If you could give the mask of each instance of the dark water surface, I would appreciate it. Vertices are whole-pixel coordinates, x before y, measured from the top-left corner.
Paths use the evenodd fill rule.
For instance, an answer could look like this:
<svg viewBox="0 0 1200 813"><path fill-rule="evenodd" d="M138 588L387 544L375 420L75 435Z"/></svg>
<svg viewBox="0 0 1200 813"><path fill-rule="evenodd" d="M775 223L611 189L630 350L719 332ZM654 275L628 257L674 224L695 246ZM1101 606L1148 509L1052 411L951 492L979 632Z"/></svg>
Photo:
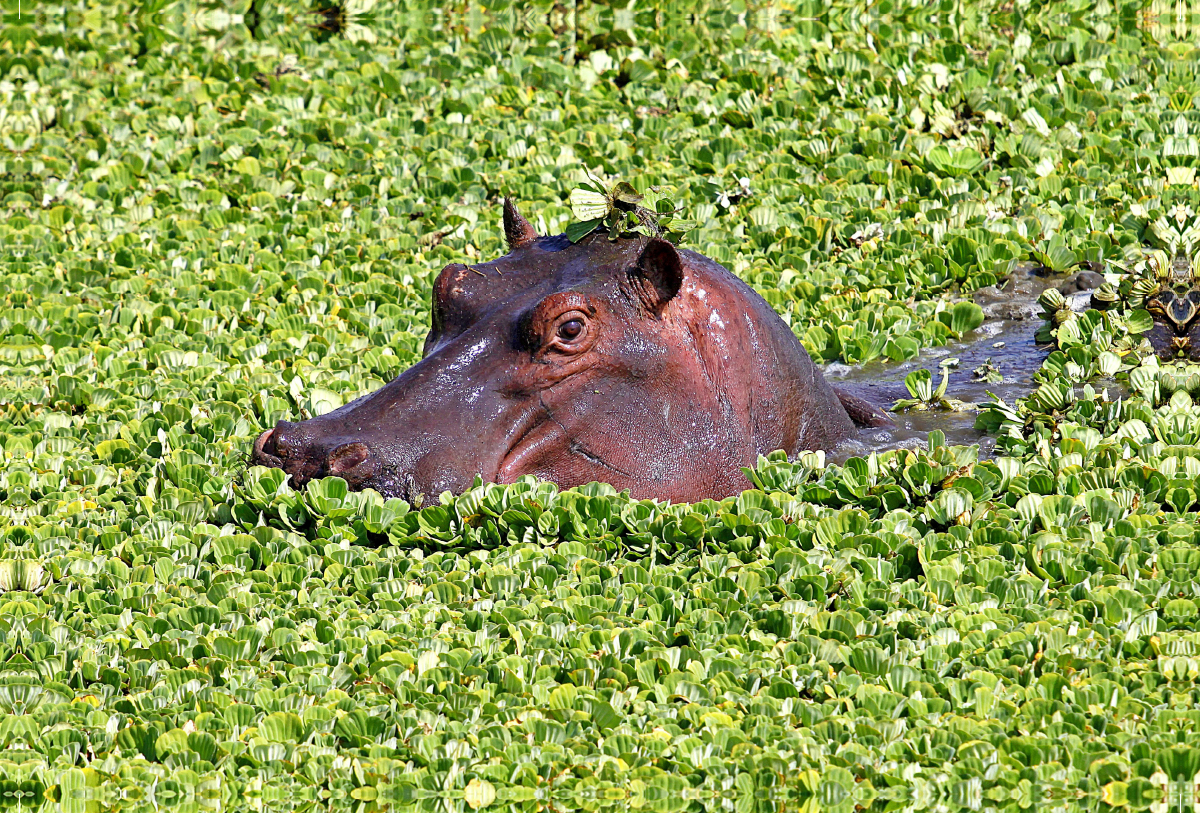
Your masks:
<svg viewBox="0 0 1200 813"><path fill-rule="evenodd" d="M930 370L935 389L942 379L939 362L953 357L960 361L951 369L946 397L971 404L987 404L995 395L1010 405L1036 388L1031 379L1051 350L1050 345L1039 346L1033 337L1043 322L1036 299L1045 288L1063 285L1067 277L1038 277L1026 268L1014 273L1001 289L991 288L976 292L975 300L984 308L986 321L961 341L924 349L918 358L900 364L880 359L855 367L834 363L822 368L826 379L836 386L842 387L888 411L897 400L910 397L903 380L911 371L923 368ZM889 449L925 447L929 431L941 430L951 445L980 444L981 456L990 456L995 440L975 427L976 409L960 411L929 410L888 413L896 423L895 428L864 428L828 456L832 462L842 463L849 458ZM989 382L973 372L987 363L1003 376L1002 382ZM1089 294L1073 294L1072 307L1085 308Z"/></svg>

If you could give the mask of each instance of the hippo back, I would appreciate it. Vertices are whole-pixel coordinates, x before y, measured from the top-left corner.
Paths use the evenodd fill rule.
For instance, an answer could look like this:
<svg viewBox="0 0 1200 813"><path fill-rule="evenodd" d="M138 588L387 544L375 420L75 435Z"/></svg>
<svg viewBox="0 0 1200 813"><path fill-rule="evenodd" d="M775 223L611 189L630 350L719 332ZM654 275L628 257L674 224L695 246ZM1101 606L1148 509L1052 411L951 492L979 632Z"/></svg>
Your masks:
<svg viewBox="0 0 1200 813"><path fill-rule="evenodd" d="M834 389L826 381L791 329L755 290L714 260L692 251L682 250L690 281L682 290L682 310L691 312L689 327L704 371L732 417L746 427L754 456L782 448L791 456L805 450L830 449L853 432L855 426Z"/></svg>

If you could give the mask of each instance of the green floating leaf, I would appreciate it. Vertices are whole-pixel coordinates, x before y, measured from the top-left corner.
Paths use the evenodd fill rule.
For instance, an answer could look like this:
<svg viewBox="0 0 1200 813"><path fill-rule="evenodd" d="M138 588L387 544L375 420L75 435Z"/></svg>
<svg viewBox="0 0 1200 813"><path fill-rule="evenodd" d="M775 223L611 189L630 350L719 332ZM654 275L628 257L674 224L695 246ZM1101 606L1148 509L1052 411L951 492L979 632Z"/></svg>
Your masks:
<svg viewBox="0 0 1200 813"><path fill-rule="evenodd" d="M338 393L325 389L318 388L313 390L308 394L307 407L314 417L326 414L343 405L342 398Z"/></svg>
<svg viewBox="0 0 1200 813"><path fill-rule="evenodd" d="M940 322L947 325L955 335L960 336L981 326L985 320L982 308L973 302L957 302L949 311L943 311L937 315Z"/></svg>
<svg viewBox="0 0 1200 813"><path fill-rule="evenodd" d="M931 400L933 394L931 373L925 369L919 369L911 372L905 377L904 383L911 397L923 402Z"/></svg>
<svg viewBox="0 0 1200 813"><path fill-rule="evenodd" d="M1137 334L1148 332L1153 326L1153 318L1148 311L1141 309L1137 309L1130 312L1126 317L1125 324L1130 333Z"/></svg>
<svg viewBox="0 0 1200 813"><path fill-rule="evenodd" d="M928 167L940 173L954 177L972 173L984 166L985 161L978 151L972 148L965 148L952 152L945 145L937 145L926 154L926 163Z"/></svg>
<svg viewBox="0 0 1200 813"><path fill-rule="evenodd" d="M261 736L265 737L269 742L288 743L298 743L307 738L307 730L301 719L294 713L276 712L268 715L258 723L258 730Z"/></svg>
<svg viewBox="0 0 1200 813"><path fill-rule="evenodd" d="M614 199L621 203L633 206L641 202L645 197L639 193L628 183L623 181L616 184L612 193Z"/></svg>
<svg viewBox="0 0 1200 813"><path fill-rule="evenodd" d="M1060 235L1054 235L1044 246L1041 250L1034 252L1034 257L1047 268L1056 273L1064 273L1079 263L1079 256L1065 244Z"/></svg>
<svg viewBox="0 0 1200 813"><path fill-rule="evenodd" d="M572 212L578 221L588 222L595 221L597 225L609 214L609 200L604 194L583 188L576 188L571 191L569 198Z"/></svg>
<svg viewBox="0 0 1200 813"><path fill-rule="evenodd" d="M585 237L593 232L603 224L603 217L589 220L572 222L568 224L566 228L566 234L569 240L573 243L577 243Z"/></svg>

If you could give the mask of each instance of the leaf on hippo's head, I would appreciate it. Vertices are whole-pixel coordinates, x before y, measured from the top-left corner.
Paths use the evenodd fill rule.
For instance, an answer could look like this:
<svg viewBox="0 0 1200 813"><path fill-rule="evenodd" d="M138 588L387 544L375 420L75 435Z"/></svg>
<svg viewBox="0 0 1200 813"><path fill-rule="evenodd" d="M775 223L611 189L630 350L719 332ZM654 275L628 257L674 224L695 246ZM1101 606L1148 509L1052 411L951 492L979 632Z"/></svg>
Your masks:
<svg viewBox="0 0 1200 813"><path fill-rule="evenodd" d="M603 222L603 218L595 218L589 220L573 222L566 227L566 234L569 240L573 243L577 243L585 237L597 229Z"/></svg>
<svg viewBox="0 0 1200 813"><path fill-rule="evenodd" d="M641 234L652 237L668 236L672 242L678 242L694 224L679 217L681 209L676 207L674 201L659 186L650 186L645 193L640 192L629 182L619 181L606 190L603 183L589 175L586 185L572 190L569 195L570 208L576 220L567 226L566 233L571 242L578 242L601 226L606 226L610 239L615 240L626 234Z"/></svg>
<svg viewBox="0 0 1200 813"><path fill-rule="evenodd" d="M612 195L614 202L625 205L624 208L632 208L637 206L645 197L640 194L627 182L620 182L613 188Z"/></svg>
<svg viewBox="0 0 1200 813"><path fill-rule="evenodd" d="M577 188L571 191L569 199L572 212L579 221L601 220L609 214L609 201L605 195L585 188Z"/></svg>

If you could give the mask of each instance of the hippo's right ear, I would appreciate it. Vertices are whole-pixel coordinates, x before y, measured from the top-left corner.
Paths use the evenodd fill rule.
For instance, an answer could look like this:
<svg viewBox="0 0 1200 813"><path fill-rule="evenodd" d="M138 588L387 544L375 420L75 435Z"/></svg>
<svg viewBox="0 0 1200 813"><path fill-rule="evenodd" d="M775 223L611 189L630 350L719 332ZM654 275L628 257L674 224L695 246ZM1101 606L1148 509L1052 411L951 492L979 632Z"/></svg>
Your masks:
<svg viewBox="0 0 1200 813"><path fill-rule="evenodd" d="M629 272L630 281L638 297L652 314L660 314L669 301L677 295L682 285L684 272L682 259L673 244L666 240L654 237L646 245L639 256L636 264Z"/></svg>
<svg viewBox="0 0 1200 813"><path fill-rule="evenodd" d="M503 208L503 223L507 244L511 251L533 243L538 237L536 230L520 213L516 205L511 198L505 196Z"/></svg>

